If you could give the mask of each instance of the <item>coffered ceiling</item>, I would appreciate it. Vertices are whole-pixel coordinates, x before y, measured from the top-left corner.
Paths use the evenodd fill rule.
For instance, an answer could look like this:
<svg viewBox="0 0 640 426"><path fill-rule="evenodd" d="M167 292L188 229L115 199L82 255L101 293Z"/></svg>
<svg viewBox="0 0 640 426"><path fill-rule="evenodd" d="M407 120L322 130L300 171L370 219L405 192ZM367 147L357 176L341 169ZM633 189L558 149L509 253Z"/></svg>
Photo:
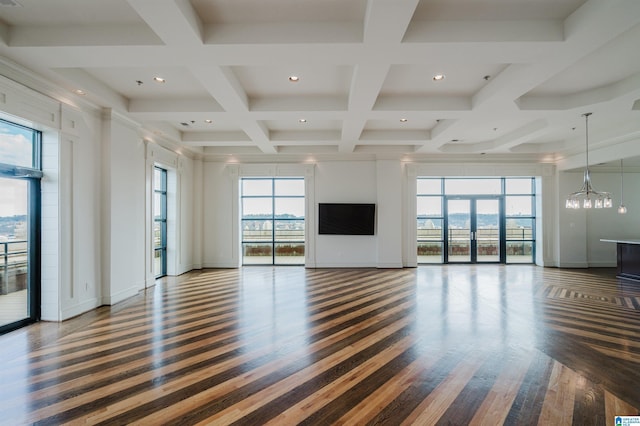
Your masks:
<svg viewBox="0 0 640 426"><path fill-rule="evenodd" d="M584 112L590 112L590 143L597 161L611 161L640 152L640 0L95 0L0 0L0 52L6 64L23 67L69 91L68 96L115 109L141 123L150 138L165 138L204 156L230 155L278 156L315 154L350 157L360 155L397 155L409 158L527 158L578 167L584 150Z"/></svg>

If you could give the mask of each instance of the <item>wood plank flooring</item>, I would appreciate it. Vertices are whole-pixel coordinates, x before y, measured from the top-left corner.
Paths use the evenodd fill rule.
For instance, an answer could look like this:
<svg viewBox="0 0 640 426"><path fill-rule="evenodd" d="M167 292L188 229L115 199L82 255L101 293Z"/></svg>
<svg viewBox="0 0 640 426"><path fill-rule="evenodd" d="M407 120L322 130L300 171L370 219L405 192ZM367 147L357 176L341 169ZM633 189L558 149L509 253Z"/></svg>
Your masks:
<svg viewBox="0 0 640 426"><path fill-rule="evenodd" d="M640 406L640 284L616 280L613 270L563 270L523 265L455 265L396 270L305 269L300 267L250 267L234 270L207 270L161 281L158 285L116 306L101 308L61 324L40 323L0 337L0 425L108 424L321 425L335 424L446 425L611 425L615 415L638 415Z"/></svg>

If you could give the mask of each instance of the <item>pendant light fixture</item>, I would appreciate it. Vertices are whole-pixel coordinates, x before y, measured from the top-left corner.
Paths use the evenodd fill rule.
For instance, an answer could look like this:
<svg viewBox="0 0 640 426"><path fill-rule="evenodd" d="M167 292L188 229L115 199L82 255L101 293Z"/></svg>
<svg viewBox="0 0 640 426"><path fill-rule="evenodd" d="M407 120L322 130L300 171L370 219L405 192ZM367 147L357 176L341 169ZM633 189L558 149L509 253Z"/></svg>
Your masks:
<svg viewBox="0 0 640 426"><path fill-rule="evenodd" d="M624 198L624 182L623 173L624 175L623 168L623 159L621 159L620 162L620 167L621 187L621 201L617 211L620 214L625 214L627 213L627 209L624 203L623 196Z"/></svg>
<svg viewBox="0 0 640 426"><path fill-rule="evenodd" d="M572 193L567 197L565 207L572 209L579 209L581 206L586 209L594 208L611 208L613 204L610 193L596 191L592 186L589 168L588 123L588 118L593 113L586 113L582 115L585 117L585 126L586 132L585 136L586 146L586 164L585 168L582 188L578 191Z"/></svg>

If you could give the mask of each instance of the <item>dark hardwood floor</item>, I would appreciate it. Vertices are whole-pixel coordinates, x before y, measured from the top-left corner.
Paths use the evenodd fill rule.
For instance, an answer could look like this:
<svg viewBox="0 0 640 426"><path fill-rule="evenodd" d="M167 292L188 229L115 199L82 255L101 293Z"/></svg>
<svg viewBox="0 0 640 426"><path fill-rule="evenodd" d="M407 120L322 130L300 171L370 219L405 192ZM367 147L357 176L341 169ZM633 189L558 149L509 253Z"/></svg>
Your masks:
<svg viewBox="0 0 640 426"><path fill-rule="evenodd" d="M396 270L356 269L306 269L299 267L250 267L234 270L206 270L162 281L155 287L113 307L103 307L62 324L40 323L0 337L0 424L216 424L305 424L598 425L613 424L614 415L638 415L640 406L640 284L616 280L614 270L564 270L523 265L455 265Z"/></svg>

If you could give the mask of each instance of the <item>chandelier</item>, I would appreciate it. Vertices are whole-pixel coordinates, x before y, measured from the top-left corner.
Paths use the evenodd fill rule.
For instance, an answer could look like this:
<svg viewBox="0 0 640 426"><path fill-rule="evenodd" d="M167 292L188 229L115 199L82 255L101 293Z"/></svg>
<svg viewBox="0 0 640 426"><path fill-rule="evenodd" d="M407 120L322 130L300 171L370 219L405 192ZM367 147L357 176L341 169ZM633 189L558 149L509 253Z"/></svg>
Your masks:
<svg viewBox="0 0 640 426"><path fill-rule="evenodd" d="M582 115L585 117L586 139L586 163L582 188L578 191L572 193L567 197L565 207L573 209L579 209L581 206L586 209L594 208L611 208L613 205L611 194L607 192L600 192L595 190L591 182L589 167L588 136L588 118L593 113L586 113Z"/></svg>

